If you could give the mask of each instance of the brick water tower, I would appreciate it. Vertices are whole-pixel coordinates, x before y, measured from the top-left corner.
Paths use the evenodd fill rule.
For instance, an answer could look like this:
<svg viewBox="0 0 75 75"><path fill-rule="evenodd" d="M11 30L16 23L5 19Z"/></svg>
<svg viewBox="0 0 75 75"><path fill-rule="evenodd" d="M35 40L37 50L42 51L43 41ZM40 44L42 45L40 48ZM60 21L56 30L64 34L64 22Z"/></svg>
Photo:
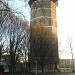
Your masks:
<svg viewBox="0 0 75 75"><path fill-rule="evenodd" d="M46 72L54 71L54 68L57 68L58 60L58 45L57 34L57 30L56 15L56 7L58 4L58 0L29 0L29 4L31 9L31 13L30 26L30 46L29 57L29 61L31 72L35 72L36 66L37 64L37 71L39 72L43 72L41 73Z"/></svg>

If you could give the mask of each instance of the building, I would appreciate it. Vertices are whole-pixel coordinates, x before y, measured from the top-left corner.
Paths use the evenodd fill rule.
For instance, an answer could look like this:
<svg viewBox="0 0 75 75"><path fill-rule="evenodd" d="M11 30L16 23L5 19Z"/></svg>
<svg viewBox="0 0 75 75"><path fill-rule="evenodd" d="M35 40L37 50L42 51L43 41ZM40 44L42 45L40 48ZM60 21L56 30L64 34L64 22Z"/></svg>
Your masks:
<svg viewBox="0 0 75 75"><path fill-rule="evenodd" d="M58 58L58 47L57 32L56 17L56 7L58 4L58 0L29 0L29 4L31 8L31 13L30 28L30 47L29 58L30 68L33 72L35 69L37 64L37 67L38 71L42 72L41 71L41 70L45 72L50 72L51 70L53 71L56 66L57 68Z"/></svg>
<svg viewBox="0 0 75 75"><path fill-rule="evenodd" d="M62 68L73 68L73 65L75 69L75 59L71 60L73 59L60 59L59 62L59 67ZM74 66L73 64L74 61ZM73 62L72 63L72 61L73 61Z"/></svg>

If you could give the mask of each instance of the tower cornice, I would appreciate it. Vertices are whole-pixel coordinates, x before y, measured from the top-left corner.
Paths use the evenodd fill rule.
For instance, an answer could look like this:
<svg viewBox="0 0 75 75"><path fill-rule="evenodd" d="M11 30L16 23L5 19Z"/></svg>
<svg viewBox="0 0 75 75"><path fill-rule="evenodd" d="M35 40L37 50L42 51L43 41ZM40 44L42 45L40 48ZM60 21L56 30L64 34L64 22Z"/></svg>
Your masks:
<svg viewBox="0 0 75 75"><path fill-rule="evenodd" d="M31 4L32 5L34 1L38 1L36 0L29 0L29 4L31 8ZM55 3L59 0L50 0L53 1Z"/></svg>
<svg viewBox="0 0 75 75"><path fill-rule="evenodd" d="M29 0L29 4L31 8L31 6L34 1L38 1L36 0Z"/></svg>
<svg viewBox="0 0 75 75"><path fill-rule="evenodd" d="M52 0L50 1L56 2L59 0Z"/></svg>

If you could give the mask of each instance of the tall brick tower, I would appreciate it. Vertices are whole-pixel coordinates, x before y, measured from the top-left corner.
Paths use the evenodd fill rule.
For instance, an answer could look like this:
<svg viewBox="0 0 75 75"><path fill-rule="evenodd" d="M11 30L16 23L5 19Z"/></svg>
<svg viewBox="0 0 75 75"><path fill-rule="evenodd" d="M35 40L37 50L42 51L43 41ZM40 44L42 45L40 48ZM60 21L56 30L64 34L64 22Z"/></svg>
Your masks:
<svg viewBox="0 0 75 75"><path fill-rule="evenodd" d="M29 3L29 4L31 8L31 12L30 27L30 48L29 57L30 67L31 71L35 71L36 65L37 65L38 72L49 72L55 68L58 62L58 47L57 32L56 17L56 7L58 4L58 0L30 0ZM36 62L37 60L37 64Z"/></svg>

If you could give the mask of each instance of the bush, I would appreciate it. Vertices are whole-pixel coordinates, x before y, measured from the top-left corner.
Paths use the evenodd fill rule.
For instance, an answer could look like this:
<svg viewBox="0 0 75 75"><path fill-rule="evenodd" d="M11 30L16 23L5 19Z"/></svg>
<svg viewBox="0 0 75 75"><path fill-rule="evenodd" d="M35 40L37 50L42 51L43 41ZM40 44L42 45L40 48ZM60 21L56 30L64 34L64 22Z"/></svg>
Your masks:
<svg viewBox="0 0 75 75"><path fill-rule="evenodd" d="M75 73L75 70L73 70L71 71Z"/></svg>

